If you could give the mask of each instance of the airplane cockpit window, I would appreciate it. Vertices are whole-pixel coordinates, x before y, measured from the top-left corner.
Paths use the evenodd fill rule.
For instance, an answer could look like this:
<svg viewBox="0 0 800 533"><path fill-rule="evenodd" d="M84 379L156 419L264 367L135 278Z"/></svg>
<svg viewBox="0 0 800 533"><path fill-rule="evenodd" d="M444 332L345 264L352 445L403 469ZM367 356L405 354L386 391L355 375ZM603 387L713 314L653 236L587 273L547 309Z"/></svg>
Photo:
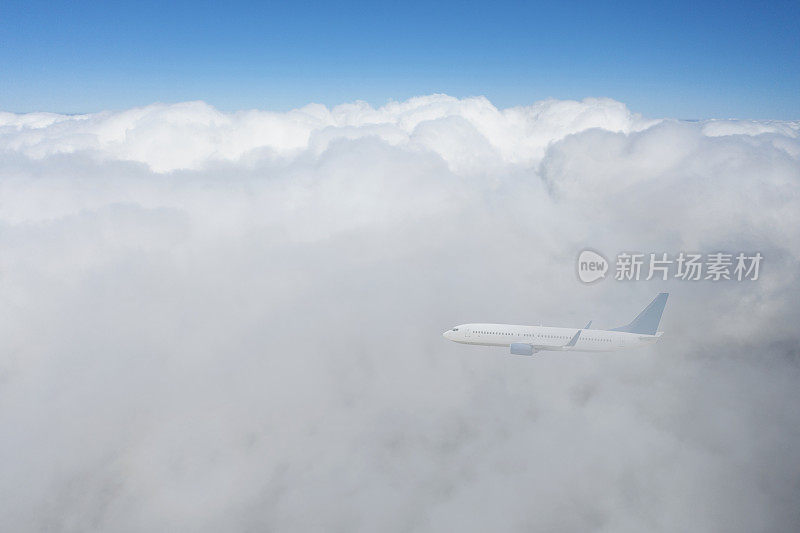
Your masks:
<svg viewBox="0 0 800 533"><path fill-rule="evenodd" d="M458 328L452 328L452 331L458 331Z"/></svg>

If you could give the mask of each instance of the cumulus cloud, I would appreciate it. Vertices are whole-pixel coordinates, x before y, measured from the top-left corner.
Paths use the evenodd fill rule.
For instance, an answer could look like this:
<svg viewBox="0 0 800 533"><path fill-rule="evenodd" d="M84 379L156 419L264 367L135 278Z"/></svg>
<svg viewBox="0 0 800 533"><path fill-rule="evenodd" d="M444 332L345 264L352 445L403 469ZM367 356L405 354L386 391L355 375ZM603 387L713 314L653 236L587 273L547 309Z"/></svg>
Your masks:
<svg viewBox="0 0 800 533"><path fill-rule="evenodd" d="M78 116L0 113L0 420L2 424L0 500L6 527L12 530L105 531L178 530L513 531L785 531L797 529L800 468L800 340L795 329L800 316L800 143L798 122L718 121L691 122L641 117L613 100L547 101L501 110L486 99L432 95L374 108L366 104L311 105L284 113L253 110L225 114L200 101ZM626 322L659 290L671 291L661 344L639 352L518 358L497 349L452 345L440 333L456 323L483 321L613 326ZM766 256L757 282L610 282L584 287L574 278L574 258L586 245L605 252L760 251Z"/></svg>
<svg viewBox="0 0 800 533"><path fill-rule="evenodd" d="M375 109L363 102L342 105L329 109L316 103L285 113L250 110L227 115L200 101L171 105L158 104L116 113L69 116L41 113L18 115L8 113L0 114L0 147L38 159L55 154L86 152L104 160L140 161L157 173L181 169L199 169L210 162L228 161L239 162L251 155L284 158L296 157L311 149L318 155L334 140L376 137L394 146L400 145L435 151L450 164L465 171L474 170L481 160L496 157L507 163L531 163L541 156L549 143L572 133L595 127L626 133L647 127L651 122L631 113L620 103L605 99L589 99L582 102L546 100L529 107L498 110L486 98L457 99L442 94L397 102ZM479 150L465 161L463 150Z"/></svg>

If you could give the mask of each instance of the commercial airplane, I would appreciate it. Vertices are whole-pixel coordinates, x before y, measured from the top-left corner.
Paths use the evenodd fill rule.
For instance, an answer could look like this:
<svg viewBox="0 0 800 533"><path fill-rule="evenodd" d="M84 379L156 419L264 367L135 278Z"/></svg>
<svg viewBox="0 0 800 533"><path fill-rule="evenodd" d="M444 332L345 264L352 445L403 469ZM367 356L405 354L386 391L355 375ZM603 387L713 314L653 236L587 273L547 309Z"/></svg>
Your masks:
<svg viewBox="0 0 800 533"><path fill-rule="evenodd" d="M572 351L605 352L653 344L662 336L663 332L657 331L660 320L668 298L668 293L659 293L641 313L629 324L609 330L590 329L591 321L582 329L554 327L495 324L465 324L457 326L443 333L445 339L464 344L509 347L512 354L521 355L531 355L540 351Z"/></svg>

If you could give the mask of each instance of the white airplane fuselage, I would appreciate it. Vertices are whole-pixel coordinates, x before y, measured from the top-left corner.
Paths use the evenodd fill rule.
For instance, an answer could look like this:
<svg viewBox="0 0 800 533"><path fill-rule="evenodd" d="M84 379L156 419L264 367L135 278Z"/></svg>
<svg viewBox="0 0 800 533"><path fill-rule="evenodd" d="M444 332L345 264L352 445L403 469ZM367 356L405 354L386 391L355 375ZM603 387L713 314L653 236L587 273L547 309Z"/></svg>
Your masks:
<svg viewBox="0 0 800 533"><path fill-rule="evenodd" d="M443 333L445 339L464 344L510 347L514 343L531 344L535 350L562 351L608 352L626 348L632 348L652 344L662 336L661 332L651 335L614 331L589 329L501 324L485 324L478 323L460 325ZM581 332L573 346L566 346L579 331Z"/></svg>

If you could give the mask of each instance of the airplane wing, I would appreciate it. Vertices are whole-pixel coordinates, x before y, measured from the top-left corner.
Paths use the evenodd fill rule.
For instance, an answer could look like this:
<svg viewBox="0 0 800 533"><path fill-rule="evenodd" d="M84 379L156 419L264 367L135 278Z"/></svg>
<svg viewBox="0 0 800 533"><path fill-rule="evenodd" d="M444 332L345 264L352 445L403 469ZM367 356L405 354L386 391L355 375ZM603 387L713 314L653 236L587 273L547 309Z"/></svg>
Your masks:
<svg viewBox="0 0 800 533"><path fill-rule="evenodd" d="M559 347L554 347L551 345L541 345L526 343L512 343L510 346L510 353L518 355L531 355L542 350L558 350ZM575 346L583 330L578 330L574 336L564 345L559 348L565 350Z"/></svg>
<svg viewBox="0 0 800 533"><path fill-rule="evenodd" d="M575 346L581 333L582 333L582 330L578 330L576 334L572 337L568 343L563 346L564 348L571 347Z"/></svg>

